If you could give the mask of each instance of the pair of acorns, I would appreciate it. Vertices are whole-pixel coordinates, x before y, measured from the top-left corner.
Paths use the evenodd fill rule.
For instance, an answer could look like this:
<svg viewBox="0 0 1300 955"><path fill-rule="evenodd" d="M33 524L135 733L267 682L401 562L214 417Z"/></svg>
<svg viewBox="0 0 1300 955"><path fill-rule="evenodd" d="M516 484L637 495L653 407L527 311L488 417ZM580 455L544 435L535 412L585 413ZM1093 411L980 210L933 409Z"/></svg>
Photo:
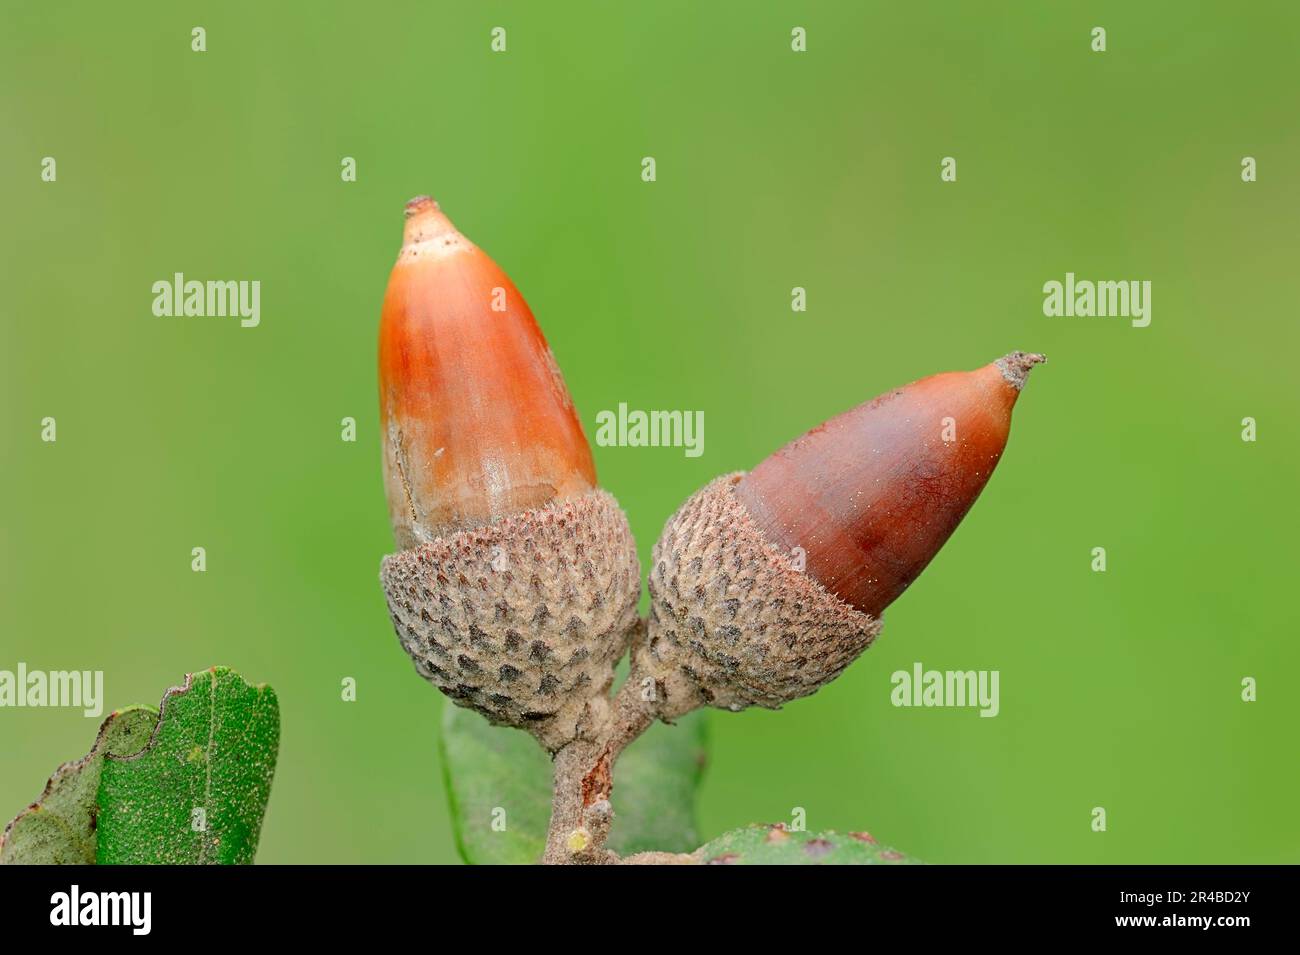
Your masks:
<svg viewBox="0 0 1300 955"><path fill-rule="evenodd" d="M1012 410L1028 372L1043 356L1016 352L973 372L938 374L896 389L820 425L746 472L721 476L689 498L668 522L653 551L649 580L652 610L643 628L637 614L641 580L635 542L616 499L597 486L590 448L557 364L525 301L502 270L454 227L431 198L407 203L404 241L383 304L380 340L380 391L386 491L398 552L383 559L381 576L395 630L418 672L459 704L477 710L494 723L525 728L553 754L578 737L592 738L610 719L609 693L616 663L632 648L634 676L645 684L655 715L670 721L704 704L735 710L754 705L774 708L815 691L843 671L878 636L882 612L923 570L972 505L1004 452Z"/></svg>

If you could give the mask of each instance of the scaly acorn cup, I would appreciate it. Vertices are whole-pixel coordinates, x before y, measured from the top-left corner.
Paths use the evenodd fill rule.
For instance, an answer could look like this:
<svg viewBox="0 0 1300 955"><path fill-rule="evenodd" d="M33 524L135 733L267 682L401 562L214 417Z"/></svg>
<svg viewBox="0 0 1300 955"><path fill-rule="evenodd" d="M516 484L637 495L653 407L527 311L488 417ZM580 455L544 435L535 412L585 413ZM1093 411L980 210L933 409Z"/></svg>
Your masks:
<svg viewBox="0 0 1300 955"><path fill-rule="evenodd" d="M420 197L407 204L404 243L390 277L382 312L379 355L385 486L398 553L383 558L381 577L395 631L419 673L458 703L481 712L495 723L528 729L552 753L608 718L607 691L634 629L640 581L635 545L625 516L612 496L597 487L591 452L558 366L526 302L502 270L454 227L432 199Z"/></svg>
<svg viewBox="0 0 1300 955"><path fill-rule="evenodd" d="M649 583L652 607L646 635L635 650L635 674L659 716L670 721L703 704L737 711L752 705L773 708L816 691L843 671L879 635L882 611L912 583L947 540L981 492L1006 447L1012 410L1030 370L1043 356L1014 352L978 370L934 375L888 393L829 420L765 459L752 472L721 476L691 497L669 521L654 548Z"/></svg>

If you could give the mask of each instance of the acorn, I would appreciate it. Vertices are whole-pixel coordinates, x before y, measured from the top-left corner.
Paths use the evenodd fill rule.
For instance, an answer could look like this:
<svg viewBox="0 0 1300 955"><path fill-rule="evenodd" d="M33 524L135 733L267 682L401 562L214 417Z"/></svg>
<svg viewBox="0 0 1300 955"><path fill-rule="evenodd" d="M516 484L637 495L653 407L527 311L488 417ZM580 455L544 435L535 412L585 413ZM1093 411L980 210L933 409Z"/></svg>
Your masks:
<svg viewBox="0 0 1300 955"><path fill-rule="evenodd" d="M915 580L959 524L987 482L1006 446L1012 411L1030 369L1045 358L1016 351L978 370L934 375L885 394L829 420L776 452L748 473L724 474L693 495L669 520L653 550L650 578L651 612L645 637L634 650L634 677L641 681L657 715L670 721L703 704L737 711L752 706L774 708L812 693L840 674L881 632L883 611Z"/></svg>
<svg viewBox="0 0 1300 955"><path fill-rule="evenodd" d="M525 728L552 753L606 719L614 665L626 651L637 622L640 577L635 545L625 516L613 497L598 487L591 452L560 370L523 296L492 259L457 230L431 198L418 197L407 204L403 246L390 276L382 311L379 350L380 400L385 485L397 553L382 559L381 578L395 631L418 672L459 704L479 711L494 723Z"/></svg>

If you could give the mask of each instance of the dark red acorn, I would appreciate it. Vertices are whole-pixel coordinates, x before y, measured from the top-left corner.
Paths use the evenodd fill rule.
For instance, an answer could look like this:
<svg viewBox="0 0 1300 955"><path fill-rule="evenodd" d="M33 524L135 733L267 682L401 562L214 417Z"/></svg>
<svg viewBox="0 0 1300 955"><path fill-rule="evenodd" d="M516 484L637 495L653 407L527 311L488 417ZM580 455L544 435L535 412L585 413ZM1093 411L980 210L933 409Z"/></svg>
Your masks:
<svg viewBox="0 0 1300 955"><path fill-rule="evenodd" d="M983 489L1005 449L1013 409L1029 371L1043 356L1016 352L974 371L936 374L887 393L827 421L769 456L739 482L734 491L763 535L775 548L788 552L799 546L806 552L807 570L824 588L863 612L876 617L912 583L951 535Z"/></svg>
<svg viewBox="0 0 1300 955"><path fill-rule="evenodd" d="M667 524L655 548L649 583L653 607L645 641L637 650L637 666L657 684L659 714L670 720L703 703L736 710L751 705L774 707L811 693L839 674L880 632L882 611L912 583L948 539L985 486L1006 445L1012 411L1030 369L1044 360L1041 355L1015 352L978 370L934 375L892 391L827 421L765 459L751 473L720 477L690 498Z"/></svg>

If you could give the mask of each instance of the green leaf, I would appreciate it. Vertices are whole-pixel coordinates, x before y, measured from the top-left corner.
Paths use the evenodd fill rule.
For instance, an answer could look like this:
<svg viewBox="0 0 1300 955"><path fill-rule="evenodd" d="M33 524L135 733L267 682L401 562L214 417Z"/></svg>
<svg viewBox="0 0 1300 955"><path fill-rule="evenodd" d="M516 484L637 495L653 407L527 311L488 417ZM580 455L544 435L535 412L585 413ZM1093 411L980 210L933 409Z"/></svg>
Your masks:
<svg viewBox="0 0 1300 955"><path fill-rule="evenodd" d="M442 762L457 844L463 859L470 864L532 864L541 859L552 800L551 762L533 739L522 731L492 726L479 714L450 704L444 707L441 741ZM622 854L652 849L684 853L698 844L694 814L695 793L703 771L706 743L704 713L692 713L673 727L657 723L627 749L615 766L612 802L615 816L608 845Z"/></svg>
<svg viewBox="0 0 1300 955"><path fill-rule="evenodd" d="M538 861L544 847L551 802L550 761L532 737L520 730L493 726L481 715L448 702L444 704L440 737L440 753L453 830L461 858L469 864L530 864Z"/></svg>
<svg viewBox="0 0 1300 955"><path fill-rule="evenodd" d="M688 852L700 843L695 814L697 793L706 763L708 741L706 714L698 710L682 718L673 726L657 723L631 745L615 765L612 801L615 818L608 845L622 855L645 851Z"/></svg>
<svg viewBox="0 0 1300 955"><path fill-rule="evenodd" d="M149 864L252 863L274 773L279 737L279 714L276 696L270 686L251 687L234 670L214 668L190 675L184 686L169 690L163 697L157 728L146 749L129 757L111 756L103 762L98 795L98 863Z"/></svg>
<svg viewBox="0 0 1300 955"><path fill-rule="evenodd" d="M96 798L101 776L101 769L105 755L130 755L140 751L147 743L157 722L159 712L151 706L135 706L111 713L100 726L95 742L87 755L79 760L62 764L50 778L40 798L9 823L0 842L0 864L94 864L96 849Z"/></svg>
<svg viewBox="0 0 1300 955"><path fill-rule="evenodd" d="M864 831L842 834L832 831L817 833L789 831L783 824L770 825L754 825L730 831L702 846L696 853L702 864L761 865L832 865L921 864L902 853L878 843L874 837Z"/></svg>

